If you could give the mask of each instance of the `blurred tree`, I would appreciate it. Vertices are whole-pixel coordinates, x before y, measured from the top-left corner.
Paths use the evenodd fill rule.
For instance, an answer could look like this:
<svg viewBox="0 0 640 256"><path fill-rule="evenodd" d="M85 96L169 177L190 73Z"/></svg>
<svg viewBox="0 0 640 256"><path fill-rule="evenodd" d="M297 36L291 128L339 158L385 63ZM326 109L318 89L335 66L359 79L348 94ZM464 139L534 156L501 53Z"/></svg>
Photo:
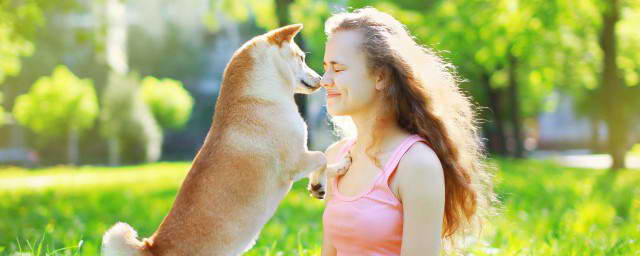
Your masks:
<svg viewBox="0 0 640 256"><path fill-rule="evenodd" d="M64 63L78 76L92 78L98 93L104 92L111 67L107 62L107 21L104 1L83 2L73 6L72 0L57 0L41 6L47 21L42 28L35 31L32 42L36 47L32 56L21 59L23 72L7 79L4 88L4 109L12 109L15 97L26 92L39 76L48 75L55 66ZM174 20L162 19L167 23L166 30L160 37L152 35L148 28L152 21L127 25L125 47L120 49L126 50L127 63L130 70L134 70L145 76L168 77L184 81L186 85L193 86L203 77L204 71L209 71L203 60L208 60L210 55L202 53L212 46L211 41L197 43L199 39L182 32L179 27L171 25ZM81 139L80 147L84 149L81 161L100 163L108 161L107 156L114 156L107 151L113 144L106 140L91 141ZM60 157L54 147L43 145L33 145L38 147L43 159L55 163ZM22 134L8 129L1 129L0 144L4 144L4 139ZM180 137L184 134L199 138L199 135L193 135L193 127L188 131L169 131L169 136ZM101 134L98 126L86 132L84 136L93 136ZM37 142L37 137L26 136L22 142ZM197 127L201 129L208 129L210 122L210 114L201 115L208 119L206 127ZM92 20L87 24L78 22L78 18ZM210 40L216 38L203 34L202 40ZM53 138L48 143L53 145L60 142ZM173 145L167 145L167 148L174 149ZM70 2L62 6L61 2ZM61 34L67 35L61 38Z"/></svg>
<svg viewBox="0 0 640 256"><path fill-rule="evenodd" d="M563 12L564 26L566 33L560 45L564 48L566 77L572 77L573 83L565 83L564 87L577 99L576 109L579 114L592 120L592 149L599 152L599 130L600 122L604 120L607 130L607 139L605 150L611 155L612 161L611 171L624 168L626 152L630 149L635 140L640 139L640 135L634 133L638 128L640 120L640 85L638 77L640 73L640 56L638 49L640 45L640 30L636 29L640 26L640 4L636 1L612 0L593 0L576 3L565 3L571 11Z"/></svg>
<svg viewBox="0 0 640 256"><path fill-rule="evenodd" d="M117 0L105 0L106 22L106 32L105 41L106 49L105 53L108 66L112 75L108 86L115 87L119 84L126 86L135 86L124 90L130 92L133 87L137 91L138 84L133 82L138 80L128 80L124 77L129 70L128 64L127 43L128 20L126 13L126 2ZM119 147L123 146L120 142L118 134L114 134L115 136L108 137L109 144L110 160L114 157L121 159L118 155L121 151ZM137 110L145 114L149 111L145 109L147 108L135 106L140 104L136 93L131 93L131 101L133 106L133 111L121 112L112 112L112 114L125 116L132 113ZM130 124L137 121L137 116L132 117L125 125ZM125 96L121 98L126 101L129 98ZM147 154L151 151L147 146ZM150 160L148 156L145 160ZM111 89L108 87L104 90ZM125 150L128 147L124 146ZM124 78L121 80L117 78Z"/></svg>
<svg viewBox="0 0 640 256"><path fill-rule="evenodd" d="M164 129L178 129L183 127L189 119L193 105L193 98L183 86L181 82L171 79L164 79L160 80L154 77L145 77L142 81L142 94L145 102L149 107L157 123Z"/></svg>
<svg viewBox="0 0 640 256"><path fill-rule="evenodd" d="M6 119L5 116L6 115L3 107L2 106L2 94L0 91L0 127L2 127L6 121L4 120Z"/></svg>
<svg viewBox="0 0 640 256"><path fill-rule="evenodd" d="M27 94L22 95L17 98L14 106L13 113L17 121L43 137L53 137L67 134L68 143L68 163L77 164L79 159L78 142L78 134L92 127L98 114L98 104L96 94L91 80L82 80L78 78L64 66L57 66L53 72L52 76L38 79Z"/></svg>
<svg viewBox="0 0 640 256"><path fill-rule="evenodd" d="M603 58L601 84L601 90L603 95L604 119L606 121L608 129L608 150L612 158L612 163L611 170L617 170L625 167L625 162L626 152L630 150L632 144L629 139L631 130L631 117L629 109L630 105L638 105L639 98L626 86L626 82L620 69L619 61L630 66L639 64L629 60L625 61L619 58L619 45L618 41L620 37L616 30L621 18L621 5L624 0L605 0L601 5L600 11L602 20L600 29L599 44L603 54ZM636 27L635 34L638 35L638 27ZM635 76L636 84L637 82L637 72Z"/></svg>
<svg viewBox="0 0 640 256"><path fill-rule="evenodd" d="M206 64L210 56L202 53L209 51L208 48L215 44L215 37L206 35L204 30L202 33L202 38L193 38L194 35L187 34L174 24L170 23L164 26L166 29L160 38L150 33L145 24L129 24L128 28L127 53L129 68L136 71L142 76L167 77L178 80L183 81L185 85L192 84L208 72L210 67Z"/></svg>
<svg viewBox="0 0 640 256"><path fill-rule="evenodd" d="M324 21L331 15L330 8L331 1L297 0L291 4L290 7L291 22L304 24L304 28L301 32L301 37L304 38L304 45L307 52L307 57L306 59L310 67L317 71L323 71L323 66L322 64L324 56L324 49L326 38L324 31Z"/></svg>
<svg viewBox="0 0 640 256"><path fill-rule="evenodd" d="M137 84L126 79L126 75L129 70L127 50L126 51L128 24L126 13L126 3L118 0L105 0L107 1L94 3L100 7L104 7L104 11L99 14L104 15L102 22L104 27L98 27L98 37L105 36L100 40L104 40L106 62L109 67L110 73L109 81L105 91L114 87L118 87L121 82L125 87L129 84L131 88L122 88L128 91L137 90ZM110 132L107 128L107 132L103 133L106 137L108 142L109 162L110 165L118 165L120 162L121 148L122 146L119 139L121 132L115 128ZM110 104L110 112L104 115L105 120L116 122L116 115L128 116L130 112L113 111L114 104ZM118 95L114 93L104 97L110 100L104 103L107 104L119 101L109 96ZM123 110L137 110L140 108L132 107L120 109ZM129 98L121 95L124 104ZM135 121L135 118L122 119L120 120ZM126 124L120 123L119 128ZM137 99L129 100L135 103Z"/></svg>
<svg viewBox="0 0 640 256"><path fill-rule="evenodd" d="M8 77L16 75L20 73L23 67L21 58L31 56L35 50L35 46L33 40L36 30L45 24L45 10L56 8L61 9L68 9L73 8L75 0L59 0L55 1L43 0L31 0L27 1L17 0L2 0L0 3L0 55L3 59L0 63L0 100L7 88L2 85ZM0 127L5 120L5 107L10 109L12 101L10 100L0 101L4 106L0 105Z"/></svg>
<svg viewBox="0 0 640 256"><path fill-rule="evenodd" d="M543 100L552 89L560 88L584 98L578 98L582 113L589 113L590 117L606 121L610 137L608 151L614 159L612 169L624 167L624 155L634 137L629 133L640 104L638 89L638 68L640 61L638 53L640 26L637 1L614 0L572 1L561 0L540 2L527 0L511 1L472 1L462 0L433 2L432 8L425 12L409 12L384 2L379 4L399 17L423 41L434 45L438 49L450 50L449 56L465 78L483 85L484 90L476 90L474 95L484 106L488 106L493 118L493 124L501 137L505 137L502 120L509 119L514 134L515 156L522 156L522 141L520 124L523 117L532 117L541 111L553 106L555 102ZM490 144L500 144L496 148L502 148L504 140L500 139L497 143L491 143L492 132L488 132ZM617 46L625 50L625 54L618 54ZM620 8L627 19L620 20ZM623 32L616 35L616 26ZM617 37L625 39L618 42ZM598 54L598 47L603 54Z"/></svg>
<svg viewBox="0 0 640 256"><path fill-rule="evenodd" d="M378 2L374 6L391 14L405 24L420 42L433 48L455 65L461 76L471 82L461 84L481 106L487 106L489 111L482 111L483 119L492 121L482 125L488 140L490 152L498 154L509 154L516 157L524 156L522 120L536 115L545 109L545 103L542 99L552 90L556 76L552 63L556 53L548 50L557 40L553 28L558 7L552 2L539 3L527 0L513 1L487 1L455 0L424 3L416 1L401 1L401 3ZM370 4L363 1L352 1L355 8Z"/></svg>
<svg viewBox="0 0 640 256"><path fill-rule="evenodd" d="M606 0L600 3L601 22L599 34L599 45L603 54L601 80L601 91L603 98L603 104L604 120L606 121L608 129L608 149L613 161L611 169L615 169L624 168L624 161L626 150L624 145L628 135L628 120L625 112L621 111L620 107L625 107L618 102L623 102L623 85L620 80L620 76L616 59L618 52L618 48L616 30L616 26L620 19L620 0Z"/></svg>
<svg viewBox="0 0 640 256"><path fill-rule="evenodd" d="M0 47L0 56L2 56L2 62L0 62L0 85L4 81L7 76L15 75L19 73L21 68L20 61L20 57L32 55L34 48L34 44L29 40L35 29L44 23L44 18L40 7L37 1L26 1L4 0L0 2Z"/></svg>
<svg viewBox="0 0 640 256"><path fill-rule="evenodd" d="M211 8L208 12L203 21L212 32L218 30L219 28L218 20L220 15L224 15L238 22L247 22L253 15L258 26L259 26L265 29L273 29L279 26L279 20L277 12L282 12L276 10L274 1L270 0L266 1L262 0L211 0Z"/></svg>
<svg viewBox="0 0 640 256"><path fill-rule="evenodd" d="M21 69L20 57L32 55L34 48L33 43L29 41L29 34L38 26L42 24L44 19L40 9L35 1L23 2L4 0L0 2L0 55L3 59L0 63L0 89L7 76L17 75ZM0 127L5 123L5 112L2 106L3 90L0 90Z"/></svg>
<svg viewBox="0 0 640 256"><path fill-rule="evenodd" d="M67 66L76 76L91 79L97 91L100 91L105 75L105 67L94 61L95 51L92 51L91 38L85 36L91 31L86 26L90 24L73 22L79 17L90 17L89 10L78 1L74 0L8 0L16 4L36 4L41 11L43 21L41 25L28 26L36 20L29 20L19 21L19 26L33 27L29 29L17 29L17 33L28 40L34 46L32 55L20 57L21 72L12 76L8 76L0 88L3 92L3 101L4 109L8 111L13 109L16 98L22 94L27 93L36 80L43 76L49 76L56 66L63 65ZM55 164L67 161L67 150L60 150L59 145L65 145L67 140L66 136L50 137L44 140L21 125L14 125L0 129L0 148L5 146L25 148L36 147L40 155L39 164ZM104 142L86 139L84 138L96 138L97 125L83 132L80 138L78 147L82 149L80 163L93 162L107 154L99 151ZM10 123L16 118L6 115Z"/></svg>
<svg viewBox="0 0 640 256"><path fill-rule="evenodd" d="M267 30L294 23L300 23L304 24L304 28L301 33L302 36L296 37L297 43L307 51L310 58L307 58L311 67L317 70L321 69L323 56L322 51L324 47L325 36L324 31L324 22L330 14L329 5L336 1L296 0L272 0L268 1L254 0L214 0L211 5L211 9L205 18L204 22L211 31L215 31L220 27L217 23L217 17L223 13L235 20L241 22L246 22L253 15L258 26Z"/></svg>
<svg viewBox="0 0 640 256"><path fill-rule="evenodd" d="M116 72L111 72L108 79L107 85L101 99L103 109L100 116L101 132L104 137L114 141L118 146L115 150L115 161L110 164L119 164L123 161L127 163L137 163L143 161L150 162L157 161L161 155L162 135L160 128L147 104L145 104L138 76L135 74L123 75Z"/></svg>

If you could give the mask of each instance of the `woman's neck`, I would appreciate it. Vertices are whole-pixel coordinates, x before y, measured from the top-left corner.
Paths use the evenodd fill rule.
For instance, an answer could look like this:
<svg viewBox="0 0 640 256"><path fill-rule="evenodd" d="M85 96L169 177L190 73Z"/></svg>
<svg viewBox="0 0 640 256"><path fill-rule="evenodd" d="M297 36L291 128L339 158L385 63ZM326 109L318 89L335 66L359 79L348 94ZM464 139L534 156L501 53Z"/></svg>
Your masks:
<svg viewBox="0 0 640 256"><path fill-rule="evenodd" d="M357 139L356 143L353 147L353 153L359 154L364 153L368 146L373 142L374 136L379 138L376 148L381 150L383 152L397 144L396 141L401 140L409 134L397 124L396 119L389 115L382 117L375 111L371 110L365 112L352 114L351 117L356 127L357 133Z"/></svg>

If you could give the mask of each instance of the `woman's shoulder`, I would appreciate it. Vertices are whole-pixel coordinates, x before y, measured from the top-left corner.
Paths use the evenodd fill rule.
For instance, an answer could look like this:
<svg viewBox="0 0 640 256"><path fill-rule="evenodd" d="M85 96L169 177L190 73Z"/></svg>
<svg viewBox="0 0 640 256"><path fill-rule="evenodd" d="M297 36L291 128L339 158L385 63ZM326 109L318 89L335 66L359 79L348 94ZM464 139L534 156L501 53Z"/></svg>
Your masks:
<svg viewBox="0 0 640 256"><path fill-rule="evenodd" d="M443 169L439 158L433 149L425 143L417 142L409 148L402 158L398 166L399 169L406 169L406 172L413 172L422 170L426 170L432 174L438 174L433 172L439 172L441 173Z"/></svg>
<svg viewBox="0 0 640 256"><path fill-rule="evenodd" d="M442 166L440 160L434 150L425 143L415 143L405 154L398 165L396 177L398 181L399 190L403 190L403 188L416 189L414 188L426 186L432 189L441 187L444 188L444 175Z"/></svg>

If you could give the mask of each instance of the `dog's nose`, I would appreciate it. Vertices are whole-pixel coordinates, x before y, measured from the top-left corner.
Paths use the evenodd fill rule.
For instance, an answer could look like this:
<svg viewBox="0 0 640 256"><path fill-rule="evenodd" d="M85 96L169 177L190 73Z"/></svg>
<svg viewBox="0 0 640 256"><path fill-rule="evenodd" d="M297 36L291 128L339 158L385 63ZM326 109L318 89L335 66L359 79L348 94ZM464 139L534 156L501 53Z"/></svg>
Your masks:
<svg viewBox="0 0 640 256"><path fill-rule="evenodd" d="M318 189L319 191L322 186L321 184L313 184L312 186L311 184L311 189L317 191Z"/></svg>
<svg viewBox="0 0 640 256"><path fill-rule="evenodd" d="M325 194L325 192L324 191L320 191L319 194L320 196L324 196Z"/></svg>

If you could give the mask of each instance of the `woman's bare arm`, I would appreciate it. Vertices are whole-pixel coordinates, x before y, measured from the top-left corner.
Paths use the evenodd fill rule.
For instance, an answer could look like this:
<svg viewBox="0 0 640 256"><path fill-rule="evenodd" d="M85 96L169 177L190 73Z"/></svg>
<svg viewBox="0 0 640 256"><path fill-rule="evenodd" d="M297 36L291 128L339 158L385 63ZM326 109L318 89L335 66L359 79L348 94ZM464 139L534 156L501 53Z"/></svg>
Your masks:
<svg viewBox="0 0 640 256"><path fill-rule="evenodd" d="M445 198L444 176L442 166L435 152L423 143L417 143L405 154L398 167L396 176L399 196L403 204L403 234L401 255L440 255L441 233L443 221Z"/></svg>

